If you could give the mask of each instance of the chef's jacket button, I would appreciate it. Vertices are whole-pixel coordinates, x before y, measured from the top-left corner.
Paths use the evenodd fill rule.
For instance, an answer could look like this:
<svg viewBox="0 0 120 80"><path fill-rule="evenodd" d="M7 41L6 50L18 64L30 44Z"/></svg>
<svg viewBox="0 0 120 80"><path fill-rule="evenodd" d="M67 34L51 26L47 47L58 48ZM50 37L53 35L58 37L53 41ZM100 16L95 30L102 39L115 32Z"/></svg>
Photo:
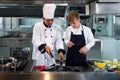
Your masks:
<svg viewBox="0 0 120 80"><path fill-rule="evenodd" d="M52 29L49 30L52 31Z"/></svg>
<svg viewBox="0 0 120 80"><path fill-rule="evenodd" d="M52 44L53 46L53 43Z"/></svg>
<svg viewBox="0 0 120 80"><path fill-rule="evenodd" d="M47 29L44 30L47 31Z"/></svg>
<svg viewBox="0 0 120 80"><path fill-rule="evenodd" d="M53 37L52 35L51 38Z"/></svg>
<svg viewBox="0 0 120 80"><path fill-rule="evenodd" d="M47 38L47 36L44 37Z"/></svg>

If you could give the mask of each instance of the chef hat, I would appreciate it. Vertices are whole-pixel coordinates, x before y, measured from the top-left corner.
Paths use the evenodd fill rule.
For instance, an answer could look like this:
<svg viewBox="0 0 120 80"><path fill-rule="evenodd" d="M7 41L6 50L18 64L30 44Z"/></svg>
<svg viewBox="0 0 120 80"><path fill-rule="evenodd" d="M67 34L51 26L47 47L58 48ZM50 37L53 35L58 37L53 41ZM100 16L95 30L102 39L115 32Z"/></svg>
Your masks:
<svg viewBox="0 0 120 80"><path fill-rule="evenodd" d="M53 19L54 18L55 8L56 10L56 5L54 4L45 4L43 7L43 17L47 19Z"/></svg>

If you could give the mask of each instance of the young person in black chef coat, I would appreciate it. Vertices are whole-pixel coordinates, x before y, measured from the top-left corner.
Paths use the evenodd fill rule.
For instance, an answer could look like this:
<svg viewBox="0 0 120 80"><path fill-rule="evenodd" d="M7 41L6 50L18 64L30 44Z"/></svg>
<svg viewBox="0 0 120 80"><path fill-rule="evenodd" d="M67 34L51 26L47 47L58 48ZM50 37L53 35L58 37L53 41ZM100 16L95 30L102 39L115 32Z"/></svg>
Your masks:
<svg viewBox="0 0 120 80"><path fill-rule="evenodd" d="M82 25L80 22L80 14L76 11L73 10L72 12L71 10L67 16L67 19L70 25L71 26L67 27L65 34L65 44L66 44L68 48L66 56L66 61L65 65L68 66L86 66L86 56L88 49L89 51L91 47L94 46L95 42L94 37L91 31L91 29L86 26Z"/></svg>
<svg viewBox="0 0 120 80"><path fill-rule="evenodd" d="M60 33L59 28L60 26L55 24L54 22L53 24L54 20L54 15L56 7L56 5L52 3L51 4L47 3L49 4L45 4L43 7L43 20L40 22L36 23L33 29L33 35L32 39L33 47L32 59L35 59L36 61L36 67L41 67L54 65L55 64L50 55L51 53L55 58L55 48L56 48L59 54L60 59L64 60L62 59L64 59L64 55L65 53L62 39L61 32Z"/></svg>

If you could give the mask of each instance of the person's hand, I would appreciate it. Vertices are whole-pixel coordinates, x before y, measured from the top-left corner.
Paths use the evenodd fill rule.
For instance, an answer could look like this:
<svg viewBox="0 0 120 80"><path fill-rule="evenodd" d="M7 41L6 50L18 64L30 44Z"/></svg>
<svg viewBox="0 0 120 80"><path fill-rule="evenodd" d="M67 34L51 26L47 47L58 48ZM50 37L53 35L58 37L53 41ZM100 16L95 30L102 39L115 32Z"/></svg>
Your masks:
<svg viewBox="0 0 120 80"><path fill-rule="evenodd" d="M51 51L50 47L46 45L45 47L45 51L49 54L47 55L51 55Z"/></svg>
<svg viewBox="0 0 120 80"><path fill-rule="evenodd" d="M64 61L64 55L61 51L58 55L60 59L60 60Z"/></svg>
<svg viewBox="0 0 120 80"><path fill-rule="evenodd" d="M118 74L120 74L120 70L115 70L114 72Z"/></svg>
<svg viewBox="0 0 120 80"><path fill-rule="evenodd" d="M74 43L70 41L68 41L67 44L67 45L70 49L73 45L74 47Z"/></svg>
<svg viewBox="0 0 120 80"><path fill-rule="evenodd" d="M83 54L86 54L88 50L86 46L82 46L84 47L80 48L79 52Z"/></svg>

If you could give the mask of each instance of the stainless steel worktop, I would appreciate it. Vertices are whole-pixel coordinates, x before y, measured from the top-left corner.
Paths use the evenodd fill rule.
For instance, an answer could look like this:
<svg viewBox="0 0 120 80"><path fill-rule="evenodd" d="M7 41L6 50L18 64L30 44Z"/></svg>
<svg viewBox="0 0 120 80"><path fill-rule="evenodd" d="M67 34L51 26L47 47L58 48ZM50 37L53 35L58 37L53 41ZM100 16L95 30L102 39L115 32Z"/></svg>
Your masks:
<svg viewBox="0 0 120 80"><path fill-rule="evenodd" d="M0 80L120 80L120 74L117 74L113 72L96 72L98 73L94 72L84 72L86 73L80 72L46 72L42 71L44 72L0 72Z"/></svg>

